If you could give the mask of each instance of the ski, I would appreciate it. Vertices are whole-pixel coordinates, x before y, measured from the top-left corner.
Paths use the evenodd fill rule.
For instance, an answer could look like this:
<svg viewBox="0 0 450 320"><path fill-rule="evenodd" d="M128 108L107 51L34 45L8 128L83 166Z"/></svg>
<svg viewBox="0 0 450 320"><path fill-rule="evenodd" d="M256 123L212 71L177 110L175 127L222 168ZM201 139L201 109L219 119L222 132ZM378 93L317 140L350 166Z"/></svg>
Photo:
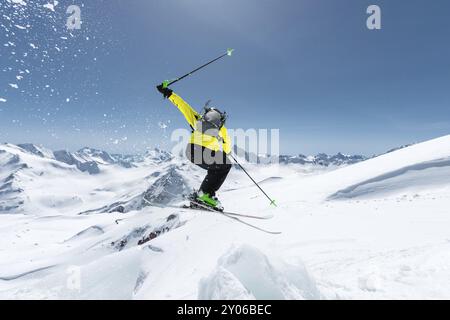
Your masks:
<svg viewBox="0 0 450 320"><path fill-rule="evenodd" d="M232 212L215 210L211 208L205 209L202 207L207 207L196 202L195 203L194 201L195 205L201 206L198 208L194 208L188 205L183 205L182 208L196 210L203 210L212 211L208 209L211 209L216 212L228 214L229 215L238 217L255 219L262 220L268 220L274 217L273 216L258 216L252 215L240 214Z"/></svg>
<svg viewBox="0 0 450 320"><path fill-rule="evenodd" d="M163 206L166 207L171 207L185 209L196 210L200 210L217 213L241 223L255 229L265 233L277 235L275 234L281 234L281 232L275 231L271 231L267 230L246 222L238 218L240 217L247 218L251 218L265 220L272 218L270 217L260 217L240 214L228 212L223 212L219 211L198 203L194 203L199 207L197 208L193 208L190 206L186 205L180 206L182 207L168 206ZM151 204L148 200L144 198L144 201L150 204Z"/></svg>
<svg viewBox="0 0 450 320"><path fill-rule="evenodd" d="M260 220L268 220L273 218L273 215L265 216L260 216L241 214L235 213L233 212L223 211L225 213L232 216L235 216L243 218L248 218ZM179 206L173 205L165 205L163 206L159 206L157 207L164 208L169 208L167 207L178 209L186 209L204 211L211 211L206 209L205 209L198 207L199 208L194 208L188 205L183 205ZM221 213L222 211L215 210L213 208L213 211ZM157 205L151 204L153 207ZM150 204L151 203L147 202L148 203Z"/></svg>
<svg viewBox="0 0 450 320"><path fill-rule="evenodd" d="M211 208L214 211L222 212L233 216L245 218L249 218L263 220L267 220L273 218L273 215L269 216L259 216L242 214L221 210L217 210L210 207L202 203L197 201L195 197L191 194L187 195L186 194L182 196L186 199L186 200L190 202L191 205L183 205L184 208L191 209L196 209L201 210L202 208L208 210L209 212ZM193 207L193 205L198 207L197 208Z"/></svg>
<svg viewBox="0 0 450 320"><path fill-rule="evenodd" d="M217 213L241 223L257 230L270 234L281 234L281 232L275 231L270 231L259 227L244 221L233 215L233 213L229 213L216 210L213 209L207 206L195 202L195 206L196 205L202 208L203 209L197 209L189 207L188 206L189 209L198 210L204 210Z"/></svg>

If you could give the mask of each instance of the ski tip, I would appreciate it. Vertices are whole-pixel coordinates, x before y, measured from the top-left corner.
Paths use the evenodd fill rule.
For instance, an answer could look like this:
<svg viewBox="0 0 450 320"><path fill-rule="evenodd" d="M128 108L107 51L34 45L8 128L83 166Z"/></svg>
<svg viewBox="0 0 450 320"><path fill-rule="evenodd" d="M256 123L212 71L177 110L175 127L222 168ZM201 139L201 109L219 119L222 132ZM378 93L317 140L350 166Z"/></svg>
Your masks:
<svg viewBox="0 0 450 320"><path fill-rule="evenodd" d="M228 56L232 56L232 54L234 50L235 49L229 48L227 50L227 54Z"/></svg>

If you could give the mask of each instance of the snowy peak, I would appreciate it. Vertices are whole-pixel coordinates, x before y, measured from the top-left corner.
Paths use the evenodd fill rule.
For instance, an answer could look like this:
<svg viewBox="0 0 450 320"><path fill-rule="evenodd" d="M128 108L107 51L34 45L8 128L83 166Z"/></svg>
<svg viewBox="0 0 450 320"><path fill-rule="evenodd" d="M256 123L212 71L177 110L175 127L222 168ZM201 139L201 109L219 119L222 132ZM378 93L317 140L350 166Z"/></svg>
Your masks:
<svg viewBox="0 0 450 320"><path fill-rule="evenodd" d="M35 182L42 183L51 183L54 176L70 176L71 168L59 162L52 158L52 154L46 149L29 144L18 146L10 144L4 144L0 146L0 213L9 212L7 213L20 212L24 210L23 205L28 204L32 202L27 191L32 190L45 190L38 187L33 186Z"/></svg>
<svg viewBox="0 0 450 320"><path fill-rule="evenodd" d="M93 161L97 163L106 164L112 164L116 163L116 161L110 154L105 151L100 150L87 147L84 147L76 152L76 155L83 159L87 161Z"/></svg>
<svg viewBox="0 0 450 320"><path fill-rule="evenodd" d="M116 164L125 168L132 168L137 166L137 164L144 162L144 156L143 156L139 154L134 155L124 154L112 154L111 157L115 159Z"/></svg>
<svg viewBox="0 0 450 320"><path fill-rule="evenodd" d="M367 159L367 157L360 155L345 155L340 152L334 155L329 155L325 153L320 153L314 156L307 156L302 154L296 155L281 155L278 157L279 163L284 164L289 164L312 165L327 167L336 166L343 166L352 164L363 161ZM256 162L260 164L265 164L273 162L273 159L268 155L257 155L253 153L248 152L243 149L238 147L235 144L234 149L234 153L239 157L243 158L247 161L252 162Z"/></svg>
<svg viewBox="0 0 450 320"><path fill-rule="evenodd" d="M337 153L336 155L329 155L324 153L320 153L315 156L306 156L301 154L297 156L286 156L284 155L280 156L280 163L289 164L308 164L328 167L331 166L343 166L352 164L357 163L368 159L364 156L360 155L345 155L341 153Z"/></svg>
<svg viewBox="0 0 450 320"><path fill-rule="evenodd" d="M29 143L24 143L26 144L18 144L17 146L24 150L26 152L39 156L39 157L53 159L53 152L41 146L37 146L33 144Z"/></svg>
<svg viewBox="0 0 450 320"><path fill-rule="evenodd" d="M89 173L90 174L97 174L101 172L101 166L116 165L126 168L130 168L135 167L135 160L137 163L138 157L117 155L111 155L105 151L87 147L85 147L74 153L64 150L55 151L54 154L55 159L70 165L75 165L80 171Z"/></svg>
<svg viewBox="0 0 450 320"><path fill-rule="evenodd" d="M173 157L173 155L169 152L162 150L158 148L153 148L155 149L149 150L147 151L144 156L145 159L148 159L153 161L162 162L168 161L172 159Z"/></svg>
<svg viewBox="0 0 450 320"><path fill-rule="evenodd" d="M173 201L182 199L182 195L192 190L192 188L187 181L183 176L177 169L176 165L171 165L166 171L166 173L158 178L147 190L144 195L145 202L153 204L164 205L168 204Z"/></svg>
<svg viewBox="0 0 450 320"><path fill-rule="evenodd" d="M23 196L23 190L18 185L16 181L17 178L15 173L12 173L0 182L0 213L5 212L10 212L20 210L20 206L24 204L25 200Z"/></svg>
<svg viewBox="0 0 450 320"><path fill-rule="evenodd" d="M22 197L22 193L23 191L17 183L17 173L22 169L28 166L20 163L20 158L17 154L12 154L4 150L0 149L0 167L2 168L0 171L0 213L15 210L19 208L23 204L24 200Z"/></svg>
<svg viewBox="0 0 450 320"><path fill-rule="evenodd" d="M193 186L178 165L174 164L170 164L165 166L156 171L145 179L150 181L150 184L145 191L141 192L136 195L126 195L119 200L111 204L106 205L100 208L94 209L79 213L81 214L87 214L110 213L116 212L125 213L135 210L139 210L149 206L163 206L183 199L183 194L186 194L192 190ZM142 185L146 185L146 182L142 181ZM156 166L154 169L160 167Z"/></svg>
<svg viewBox="0 0 450 320"><path fill-rule="evenodd" d="M56 151L53 153L56 160L57 160L66 164L76 166L77 169L83 172L87 172L90 174L96 174L100 173L100 170L98 165L95 161L87 160L82 157L77 156L77 154L73 154L69 152L64 150L59 150L61 151Z"/></svg>
<svg viewBox="0 0 450 320"><path fill-rule="evenodd" d="M0 149L0 166L3 168L9 168L13 166L18 164L20 161L20 159L18 155L17 154L13 154L4 150Z"/></svg>

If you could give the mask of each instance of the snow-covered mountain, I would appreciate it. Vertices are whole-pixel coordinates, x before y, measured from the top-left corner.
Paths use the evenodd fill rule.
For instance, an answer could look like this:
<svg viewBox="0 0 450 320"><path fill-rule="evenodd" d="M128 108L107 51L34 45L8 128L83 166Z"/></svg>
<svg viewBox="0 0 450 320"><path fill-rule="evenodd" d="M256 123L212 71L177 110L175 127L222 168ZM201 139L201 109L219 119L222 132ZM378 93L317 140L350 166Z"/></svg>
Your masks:
<svg viewBox="0 0 450 320"><path fill-rule="evenodd" d="M17 146L9 144L4 144L0 146L0 214L6 212L29 212L25 208L28 204L30 211L33 207L38 205L40 201L33 202L35 193L43 196L54 188L43 187L55 183L59 184L57 188L61 188L60 184L65 177L76 177L78 173L76 169L54 159L50 151L29 144L25 145ZM63 199L67 196L64 194Z"/></svg>
<svg viewBox="0 0 450 320"><path fill-rule="evenodd" d="M130 168L134 166L134 162L140 160L136 157L117 155L111 155L105 151L85 147L74 153L69 152L65 150L61 150L53 152L55 159L62 162L66 163L70 165L75 165L80 171L87 172L91 174L96 174L100 173L100 166L114 165L118 165L126 168Z"/></svg>
<svg viewBox="0 0 450 320"><path fill-rule="evenodd" d="M0 186L0 212L5 211L3 212L14 210L20 207L24 202L23 195L22 197L23 191L18 185L17 180L17 176L20 170L27 168L26 164L20 162L19 156L12 154L8 153L4 150L0 150L0 165L2 168L2 173L0 177L1 181Z"/></svg>
<svg viewBox="0 0 450 320"><path fill-rule="evenodd" d="M96 178L87 178L82 173L93 175L108 174L109 171L121 171L121 169L137 169L132 171L142 172L141 180L138 184L142 186L152 182L147 189L136 195L129 192L118 199L114 198L95 209L90 202L87 212L104 212L119 211L126 212L144 207L150 202L156 204L166 204L180 197L180 193L186 193L195 186L191 176L184 174L186 167L195 172L196 180L200 179L201 171L191 165L185 160L175 157L169 152L156 148L141 155L130 155L110 154L106 151L85 147L75 152L71 152L64 150L52 151L42 146L27 143L18 145L6 144L0 145L0 152L4 155L0 172L4 177L0 190L0 213L10 212L29 212L22 207L29 205L35 206L39 203L45 203L51 198L50 204L52 208L66 207L72 201L76 208L81 200L78 190L74 195L68 195L63 189L48 197L48 189L41 186L52 183L48 177L53 176L61 177L66 183L83 186L83 193L90 190L90 194L97 194L97 182L87 185L80 180L95 182ZM280 164L304 165L312 172L331 166L337 167L364 160L363 156L345 156L341 154L332 156L321 154L315 157L297 156L292 157L284 156L280 157ZM142 200L143 196L147 201Z"/></svg>
<svg viewBox="0 0 450 320"><path fill-rule="evenodd" d="M276 161L282 164L292 164L309 165L327 167L335 167L349 165L369 159L362 155L345 155L341 153L338 153L334 155L329 155L325 153L320 153L314 156L307 156L302 154L296 155L281 155L274 159L267 155L257 155L254 153L248 152L235 145L234 148L234 153L238 155L242 159L249 162L261 164L267 164Z"/></svg>
<svg viewBox="0 0 450 320"><path fill-rule="evenodd" d="M324 153L320 153L315 156L306 156L301 154L296 156L290 156L282 155L279 157L280 163L291 164L307 164L323 166L327 167L332 166L341 166L348 165L363 161L367 159L365 156L359 155L345 155L341 153L338 153L334 155L328 155Z"/></svg>
<svg viewBox="0 0 450 320"><path fill-rule="evenodd" d="M57 212L64 210L82 212L83 208L91 211L97 201L104 206L107 202L106 197L115 203L117 194L111 191L113 183L105 186L105 179L118 179L117 184L121 179L119 175L129 173L129 177L135 177L139 182L129 188L117 187L119 194L123 192L125 197L136 189L145 192L148 182L152 180L147 171L151 171L155 178L158 170L165 170L163 164L171 159L165 151L153 150L140 158L128 156L116 157L110 155L106 152L94 149L84 148L74 153L66 151L52 151L40 146L29 144L14 145L10 144L1 144L0 149L0 213L35 213L53 210ZM140 164L141 170L131 171L132 167L137 169ZM100 194L105 194L105 199L101 200ZM113 178L109 173L114 171Z"/></svg>
<svg viewBox="0 0 450 320"><path fill-rule="evenodd" d="M179 194L199 185L205 173L182 159L157 151L138 157L127 156L122 159L89 149L78 152L77 159L95 162L100 170L94 174L80 170L77 165L59 161L54 153L37 146L0 145L0 214L0 235L2 239L0 254L0 299L32 298L185 299L322 299L450 298L450 249L448 229L450 222L450 135L407 147L360 162L325 170L305 171L303 165L248 165L248 170L279 206L271 208L262 194L240 170L232 170L219 195L227 210L242 213L274 217L269 220L244 220L265 229L281 231L282 235L268 235L219 214L178 208ZM129 168L116 163L131 158Z"/></svg>

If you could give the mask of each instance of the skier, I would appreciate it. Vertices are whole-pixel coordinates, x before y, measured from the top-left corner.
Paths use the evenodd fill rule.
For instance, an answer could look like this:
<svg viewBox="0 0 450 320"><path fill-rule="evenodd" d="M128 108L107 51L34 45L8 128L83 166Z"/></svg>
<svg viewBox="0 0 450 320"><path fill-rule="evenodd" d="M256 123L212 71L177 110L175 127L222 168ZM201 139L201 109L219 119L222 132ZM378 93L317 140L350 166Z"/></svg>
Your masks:
<svg viewBox="0 0 450 320"><path fill-rule="evenodd" d="M186 102L163 83L155 88L176 106L184 116L191 128L192 134L186 149L186 157L193 163L206 170L207 174L202 183L198 192L194 192L191 199L202 204L206 205L216 210L223 211L223 207L217 197L216 193L220 188L224 182L231 168L231 163L227 155L231 152L231 142L225 124L227 117L226 113L209 106L209 101L205 106L201 115L197 112Z"/></svg>

